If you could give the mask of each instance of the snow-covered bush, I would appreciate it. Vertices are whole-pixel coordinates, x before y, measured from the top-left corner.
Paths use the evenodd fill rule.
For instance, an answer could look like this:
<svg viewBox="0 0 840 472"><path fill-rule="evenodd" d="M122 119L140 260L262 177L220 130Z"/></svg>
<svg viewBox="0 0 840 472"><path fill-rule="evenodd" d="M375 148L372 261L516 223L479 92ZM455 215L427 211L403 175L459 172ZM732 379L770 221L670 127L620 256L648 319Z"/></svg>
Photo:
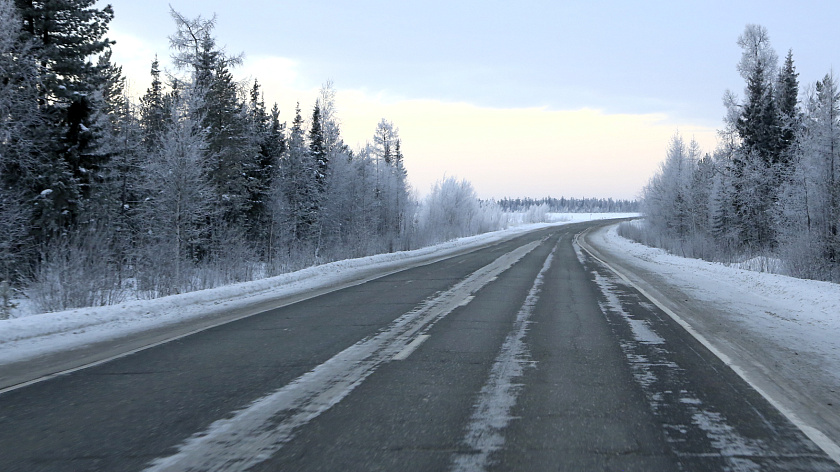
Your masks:
<svg viewBox="0 0 840 472"><path fill-rule="evenodd" d="M508 220L501 208L494 202L480 202L471 183L466 180L459 180L453 177L447 177L434 184L431 192L420 207L417 219L417 243L422 246L453 239L506 228Z"/></svg>
<svg viewBox="0 0 840 472"><path fill-rule="evenodd" d="M551 210L547 204L543 203L544 204L530 206L526 212L523 217L523 223L539 223L546 222L548 213Z"/></svg>
<svg viewBox="0 0 840 472"><path fill-rule="evenodd" d="M106 233L102 228L92 227L68 237L56 238L45 250L33 280L25 289L25 294L32 301L39 312L49 312L81 307L111 305L123 301L127 294L120 286L120 278L113 264L109 259L110 254Z"/></svg>

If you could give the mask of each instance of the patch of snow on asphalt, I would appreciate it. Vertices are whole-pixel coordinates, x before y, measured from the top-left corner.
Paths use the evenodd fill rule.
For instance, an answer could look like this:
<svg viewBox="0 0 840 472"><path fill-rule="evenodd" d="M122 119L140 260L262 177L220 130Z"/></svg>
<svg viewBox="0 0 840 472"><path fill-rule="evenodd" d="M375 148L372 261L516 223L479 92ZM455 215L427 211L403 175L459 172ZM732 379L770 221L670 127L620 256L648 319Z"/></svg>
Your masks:
<svg viewBox="0 0 840 472"><path fill-rule="evenodd" d="M534 365L524 340L530 325L529 320L539 299L543 284L545 274L551 267L557 245L546 259L517 315L512 330L508 334L491 368L489 378L481 390L468 426L464 441L471 452L456 454L453 460L452 471L469 471L473 472L486 470L491 464L491 455L502 448L505 442L503 431L513 419L511 412L517 401L522 385L514 381L523 375L526 367Z"/></svg>

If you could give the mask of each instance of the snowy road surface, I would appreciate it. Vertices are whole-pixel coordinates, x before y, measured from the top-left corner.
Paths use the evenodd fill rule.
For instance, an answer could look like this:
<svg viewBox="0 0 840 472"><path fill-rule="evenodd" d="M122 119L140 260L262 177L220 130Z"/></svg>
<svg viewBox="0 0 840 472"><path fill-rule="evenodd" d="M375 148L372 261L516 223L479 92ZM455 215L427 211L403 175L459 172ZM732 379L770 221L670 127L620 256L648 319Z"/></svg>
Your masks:
<svg viewBox="0 0 840 472"><path fill-rule="evenodd" d="M837 464L761 395L675 321L572 241L592 222L548 228L342 288L186 336L94 366L0 393L0 471L148 470L163 471L386 470L840 470Z"/></svg>

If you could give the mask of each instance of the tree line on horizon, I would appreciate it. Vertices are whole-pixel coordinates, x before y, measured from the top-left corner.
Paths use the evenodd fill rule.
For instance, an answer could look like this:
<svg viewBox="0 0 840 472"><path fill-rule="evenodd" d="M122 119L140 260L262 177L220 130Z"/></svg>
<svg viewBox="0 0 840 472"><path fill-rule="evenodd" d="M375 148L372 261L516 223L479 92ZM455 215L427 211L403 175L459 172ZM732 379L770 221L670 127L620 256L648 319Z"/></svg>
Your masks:
<svg viewBox="0 0 840 472"><path fill-rule="evenodd" d="M833 72L801 90L791 50L780 67L765 27L748 24L736 43L743 49L737 68L745 83L744 98L739 98L728 90L723 97L726 110L724 126L719 132L719 144L712 154L703 154L695 141L686 142L678 133L673 137L664 162L643 191L642 207L645 218L644 226L625 225L620 229L624 234L647 244L664 248L676 254L715 261L736 262L758 257L779 262L785 273L799 277L840 282L840 123L840 91Z"/></svg>
<svg viewBox="0 0 840 472"><path fill-rule="evenodd" d="M510 198L506 197L496 201L504 211L515 212L524 212L535 206L545 206L547 212L562 213L635 213L640 211L641 205L639 200L604 198L586 198L546 197L537 199L533 198Z"/></svg>

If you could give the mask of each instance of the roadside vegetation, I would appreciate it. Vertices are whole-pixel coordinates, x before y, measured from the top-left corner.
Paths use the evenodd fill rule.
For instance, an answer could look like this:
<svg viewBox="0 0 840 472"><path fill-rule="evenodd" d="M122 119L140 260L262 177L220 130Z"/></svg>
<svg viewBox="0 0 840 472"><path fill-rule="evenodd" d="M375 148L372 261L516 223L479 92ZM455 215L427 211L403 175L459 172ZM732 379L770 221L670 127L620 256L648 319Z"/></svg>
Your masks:
<svg viewBox="0 0 840 472"><path fill-rule="evenodd" d="M115 304L130 299L148 299L263 278L337 260L412 249L460 237L502 229L513 223L544 221L550 205L544 202L507 209L496 202L480 200L470 182L450 177L438 181L423 200L409 186L400 129L385 118L377 124L367 144L353 150L343 141L333 85L327 81L315 102L283 116L277 105L266 104L260 81L238 82L233 75L244 56L228 53L215 36L215 18L188 18L171 9L173 32L169 38L173 70L163 70L157 57L149 57L151 85L139 99L129 95L121 68L112 62L108 26L115 14L111 7L97 8L95 0L68 0L60 2L19 2L0 0L0 319L7 318L23 299L39 312ZM562 199L564 205L591 208L599 206L599 200Z"/></svg>
<svg viewBox="0 0 840 472"><path fill-rule="evenodd" d="M737 41L743 53L737 69L745 81L744 98L727 91L724 96L726 117L717 148L711 155L702 153L695 141L686 143L678 133L672 139L664 163L644 189L642 197L644 221L622 224L620 234L645 244L663 248L676 255L737 264L743 267L776 272L803 278L840 282L840 91L833 72L800 90L792 52L788 52L780 68L765 27L749 24Z"/></svg>

